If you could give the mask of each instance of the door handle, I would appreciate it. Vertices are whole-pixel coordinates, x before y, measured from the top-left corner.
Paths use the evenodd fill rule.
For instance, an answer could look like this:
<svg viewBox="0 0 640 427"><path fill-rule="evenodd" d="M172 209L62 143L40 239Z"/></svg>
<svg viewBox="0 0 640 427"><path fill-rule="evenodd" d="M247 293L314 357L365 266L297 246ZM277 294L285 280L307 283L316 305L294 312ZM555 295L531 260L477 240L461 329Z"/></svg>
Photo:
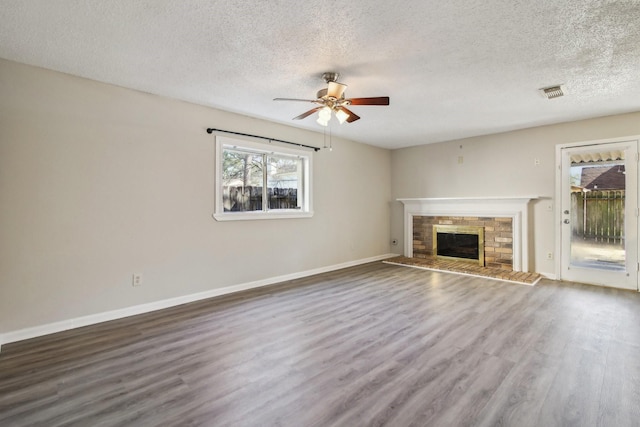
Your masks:
<svg viewBox="0 0 640 427"><path fill-rule="evenodd" d="M565 219L563 222L566 224L569 224L570 222L570 220L569 219Z"/></svg>

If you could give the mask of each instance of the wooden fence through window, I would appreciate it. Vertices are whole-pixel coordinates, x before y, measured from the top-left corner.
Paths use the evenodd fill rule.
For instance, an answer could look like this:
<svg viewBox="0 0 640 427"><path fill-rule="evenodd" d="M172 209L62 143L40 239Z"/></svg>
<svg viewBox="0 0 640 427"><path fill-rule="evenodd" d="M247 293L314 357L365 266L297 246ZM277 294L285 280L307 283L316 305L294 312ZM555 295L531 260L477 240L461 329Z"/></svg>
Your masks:
<svg viewBox="0 0 640 427"><path fill-rule="evenodd" d="M261 211L263 208L263 187L253 186L237 187L223 187L223 201L224 211L246 212L251 211ZM298 209L297 189L293 188L267 188L267 195L269 202L268 207L270 210L279 209Z"/></svg>
<svg viewBox="0 0 640 427"><path fill-rule="evenodd" d="M625 190L592 190L594 191L572 193L572 214L571 219L573 236L600 242L613 243L624 243L624 224Z"/></svg>

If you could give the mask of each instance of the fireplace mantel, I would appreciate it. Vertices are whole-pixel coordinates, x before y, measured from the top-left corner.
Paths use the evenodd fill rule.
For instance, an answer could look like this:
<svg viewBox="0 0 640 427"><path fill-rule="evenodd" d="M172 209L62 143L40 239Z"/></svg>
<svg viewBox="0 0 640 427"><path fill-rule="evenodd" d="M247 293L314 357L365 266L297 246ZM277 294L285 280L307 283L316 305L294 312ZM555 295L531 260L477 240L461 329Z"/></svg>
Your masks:
<svg viewBox="0 0 640 427"><path fill-rule="evenodd" d="M529 234L528 205L531 200L538 199L540 196L520 196L518 197L471 197L449 198L406 198L396 199L404 204L404 232L405 256L413 258L413 216L445 216L480 217L490 216L495 217L507 217L513 220L513 271L528 271L528 238Z"/></svg>

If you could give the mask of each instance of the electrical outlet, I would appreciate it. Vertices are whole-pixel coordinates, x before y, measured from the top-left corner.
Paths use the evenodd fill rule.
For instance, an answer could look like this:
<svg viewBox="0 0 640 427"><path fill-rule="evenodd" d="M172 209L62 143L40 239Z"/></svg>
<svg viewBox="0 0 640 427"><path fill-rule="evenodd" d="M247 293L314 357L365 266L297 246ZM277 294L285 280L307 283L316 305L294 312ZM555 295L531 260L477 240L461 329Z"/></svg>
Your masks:
<svg viewBox="0 0 640 427"><path fill-rule="evenodd" d="M540 164L541 163L539 158L535 158L534 160L534 164L535 166L539 166Z"/></svg>
<svg viewBox="0 0 640 427"><path fill-rule="evenodd" d="M553 252L547 252L547 258L548 260L552 260L553 258Z"/></svg>
<svg viewBox="0 0 640 427"><path fill-rule="evenodd" d="M137 286L141 286L142 282L142 274L136 273L132 275L132 286L137 287Z"/></svg>

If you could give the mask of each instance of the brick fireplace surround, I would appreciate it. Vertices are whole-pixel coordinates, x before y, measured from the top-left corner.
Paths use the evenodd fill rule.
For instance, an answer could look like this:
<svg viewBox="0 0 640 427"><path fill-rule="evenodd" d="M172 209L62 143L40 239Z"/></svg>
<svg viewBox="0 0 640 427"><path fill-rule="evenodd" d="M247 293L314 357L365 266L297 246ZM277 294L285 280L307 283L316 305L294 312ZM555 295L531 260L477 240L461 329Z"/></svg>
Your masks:
<svg viewBox="0 0 640 427"><path fill-rule="evenodd" d="M499 268L511 271L513 267L513 222L511 217L465 217L443 216L421 216L415 215L413 219L413 258L425 258L433 256L433 225L445 225L478 226L484 228L484 254L486 267Z"/></svg>

